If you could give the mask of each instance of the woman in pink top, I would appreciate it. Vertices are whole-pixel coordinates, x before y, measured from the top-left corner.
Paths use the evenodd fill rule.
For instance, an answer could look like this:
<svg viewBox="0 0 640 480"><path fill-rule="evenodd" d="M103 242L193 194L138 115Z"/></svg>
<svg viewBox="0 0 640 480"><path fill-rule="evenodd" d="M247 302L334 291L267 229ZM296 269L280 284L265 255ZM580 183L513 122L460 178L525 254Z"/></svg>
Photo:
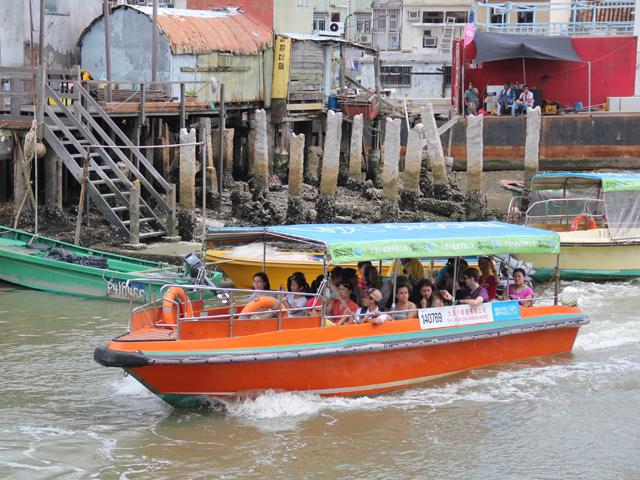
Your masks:
<svg viewBox="0 0 640 480"><path fill-rule="evenodd" d="M515 285L509 285L508 293L508 300L519 300L520 306L527 307L531 306L531 301L527 300L534 298L534 291L524 283L525 277L525 271L520 268L514 269L513 277ZM499 299L504 300L507 299L504 295Z"/></svg>

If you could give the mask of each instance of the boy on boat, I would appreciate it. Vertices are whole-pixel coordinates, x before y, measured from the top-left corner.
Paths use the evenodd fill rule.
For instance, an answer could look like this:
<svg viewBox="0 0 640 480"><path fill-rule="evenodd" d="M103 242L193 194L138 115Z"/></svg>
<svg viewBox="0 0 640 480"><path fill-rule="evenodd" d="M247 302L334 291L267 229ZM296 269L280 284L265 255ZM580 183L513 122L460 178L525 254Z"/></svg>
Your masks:
<svg viewBox="0 0 640 480"><path fill-rule="evenodd" d="M474 268L467 268L463 273L462 279L467 287L462 288L460 292L460 299L456 299L456 304L464 304L472 306L479 306L480 304L489 302L489 295L486 289L480 286L478 282L479 274L478 270Z"/></svg>

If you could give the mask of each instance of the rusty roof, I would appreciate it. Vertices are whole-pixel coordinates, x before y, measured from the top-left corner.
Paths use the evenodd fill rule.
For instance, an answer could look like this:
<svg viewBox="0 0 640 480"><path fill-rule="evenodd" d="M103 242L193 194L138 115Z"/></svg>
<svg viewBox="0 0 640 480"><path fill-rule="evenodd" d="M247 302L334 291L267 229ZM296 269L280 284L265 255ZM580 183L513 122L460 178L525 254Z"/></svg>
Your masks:
<svg viewBox="0 0 640 480"><path fill-rule="evenodd" d="M244 55L255 55L272 46L272 32L267 27L257 24L236 8L229 8L217 10L196 10L160 8L158 12L158 28L168 41L173 54L204 54L216 51ZM119 5L114 9L131 9L148 16L151 22L153 17L153 7L146 7ZM94 20L81 35L79 43L84 35L95 22L102 18L102 15Z"/></svg>

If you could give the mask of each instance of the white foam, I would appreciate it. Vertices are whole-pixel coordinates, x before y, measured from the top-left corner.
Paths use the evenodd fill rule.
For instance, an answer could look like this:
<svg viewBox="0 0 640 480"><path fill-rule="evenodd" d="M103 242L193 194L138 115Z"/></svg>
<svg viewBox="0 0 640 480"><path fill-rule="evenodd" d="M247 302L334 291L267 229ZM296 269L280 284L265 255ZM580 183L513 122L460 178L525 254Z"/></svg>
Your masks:
<svg viewBox="0 0 640 480"><path fill-rule="evenodd" d="M131 376L127 376L115 380L111 380L107 383L114 391L114 396L124 396L136 398L157 398L156 396Z"/></svg>

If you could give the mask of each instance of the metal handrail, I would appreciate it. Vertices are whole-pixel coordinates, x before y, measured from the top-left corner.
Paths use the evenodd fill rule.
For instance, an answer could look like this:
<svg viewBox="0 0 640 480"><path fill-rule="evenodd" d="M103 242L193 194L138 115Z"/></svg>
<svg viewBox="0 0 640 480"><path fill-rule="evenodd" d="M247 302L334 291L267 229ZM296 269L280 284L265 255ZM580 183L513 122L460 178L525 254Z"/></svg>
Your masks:
<svg viewBox="0 0 640 480"><path fill-rule="evenodd" d="M539 201L532 204L527 211L525 224L533 223L533 219L544 219L544 225L549 226L549 219L566 219L566 225L569 225L569 219L570 217L574 219L579 216L587 214L597 219L604 219L604 214L592 214L588 203L595 202L604 204L604 200L600 199L586 198L565 198L561 199L554 199ZM555 214L549 215L548 210L548 205L553 202L563 202L567 204L566 214L562 213L564 206L562 208L560 214ZM573 214L569 214L569 202L584 202L584 207L582 213ZM540 205L545 205L545 215L529 215L533 208Z"/></svg>

